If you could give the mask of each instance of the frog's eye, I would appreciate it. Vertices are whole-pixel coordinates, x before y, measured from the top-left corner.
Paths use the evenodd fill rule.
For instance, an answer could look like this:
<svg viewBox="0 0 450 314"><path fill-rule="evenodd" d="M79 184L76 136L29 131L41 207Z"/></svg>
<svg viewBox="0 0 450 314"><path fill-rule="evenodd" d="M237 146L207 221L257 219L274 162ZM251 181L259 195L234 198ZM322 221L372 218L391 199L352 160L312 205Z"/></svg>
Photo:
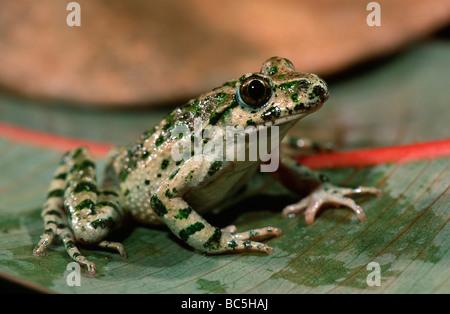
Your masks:
<svg viewBox="0 0 450 314"><path fill-rule="evenodd" d="M244 80L241 85L239 91L240 96L242 101L249 106L254 107L260 107L264 105L270 99L272 92L271 86L265 79L261 77L256 75L252 75Z"/></svg>

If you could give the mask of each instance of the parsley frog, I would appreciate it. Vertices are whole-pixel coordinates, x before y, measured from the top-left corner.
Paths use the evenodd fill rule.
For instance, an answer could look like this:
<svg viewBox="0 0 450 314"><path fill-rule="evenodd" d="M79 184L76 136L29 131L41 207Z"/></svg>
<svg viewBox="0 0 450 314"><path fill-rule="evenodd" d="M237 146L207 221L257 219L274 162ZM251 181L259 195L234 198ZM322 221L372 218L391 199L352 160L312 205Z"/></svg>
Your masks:
<svg viewBox="0 0 450 314"><path fill-rule="evenodd" d="M173 158L173 150L179 143L195 141L195 132L203 132L209 127L215 126L216 131L210 138L220 139L224 137L228 126L252 127L259 133L271 126L278 126L278 140L282 139L293 125L300 119L318 110L328 98L328 88L325 82L315 74L296 72L291 62L285 58L273 57L263 63L260 72L246 74L236 80L231 80L173 110L156 126L146 131L132 144L114 149L106 166L104 179L101 185L97 185L95 165L86 148L73 149L64 155L51 183L42 214L45 227L39 242L33 251L35 255L41 254L57 235L61 238L68 254L74 260L87 268L90 276L95 274L95 264L82 255L78 248L78 244L88 244L115 250L125 258L126 252L122 244L108 240L108 236L112 231L121 227L129 217L146 224L164 224L180 239L198 251L211 254L244 251L271 253L274 249L258 240L281 235L283 230L270 226L238 233L235 226L220 228L211 225L201 215L224 204L245 197L240 191L262 164L262 160L235 160L228 158L208 158L210 154L203 150L201 158L192 152L177 160ZM350 207L362 221L365 216L361 208L348 196L362 193L379 194L379 190L371 187L361 187L354 189L333 186L320 175L298 164L288 157L280 157L277 174L280 180L294 191L303 192L307 181L310 194L295 204L286 207L281 214L285 216L294 216L305 211L306 222L311 225L317 212L325 202ZM174 128L184 125L186 132L174 136ZM208 139L204 139L196 146L205 147L208 143Z"/></svg>

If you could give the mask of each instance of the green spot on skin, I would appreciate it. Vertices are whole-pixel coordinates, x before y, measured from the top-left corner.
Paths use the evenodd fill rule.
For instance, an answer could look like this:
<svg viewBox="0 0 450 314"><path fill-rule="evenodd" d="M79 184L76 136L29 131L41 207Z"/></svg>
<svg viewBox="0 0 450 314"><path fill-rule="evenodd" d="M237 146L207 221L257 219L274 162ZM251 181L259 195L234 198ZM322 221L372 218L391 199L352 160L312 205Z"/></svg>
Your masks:
<svg viewBox="0 0 450 314"><path fill-rule="evenodd" d="M227 243L228 247L233 248L231 249L235 249L238 245L237 242L233 239Z"/></svg>
<svg viewBox="0 0 450 314"><path fill-rule="evenodd" d="M48 194L47 198L54 197L63 197L64 193L64 190L62 189L57 189L50 191Z"/></svg>
<svg viewBox="0 0 450 314"><path fill-rule="evenodd" d="M202 111L202 103L200 99L196 99L191 103L189 103L186 107L187 110L195 116L198 116Z"/></svg>
<svg viewBox="0 0 450 314"><path fill-rule="evenodd" d="M204 245L205 248L209 249L216 250L220 248L220 241L222 233L220 229L218 228L216 228L213 234L207 241Z"/></svg>
<svg viewBox="0 0 450 314"><path fill-rule="evenodd" d="M47 227L50 223L51 224L57 225L56 221L50 220L46 222Z"/></svg>
<svg viewBox="0 0 450 314"><path fill-rule="evenodd" d="M251 126L256 126L256 124L252 119L248 119L246 122L247 127L248 126L253 125Z"/></svg>
<svg viewBox="0 0 450 314"><path fill-rule="evenodd" d="M45 234L52 235L54 234L53 229L45 229L43 233Z"/></svg>
<svg viewBox="0 0 450 314"><path fill-rule="evenodd" d="M209 122L211 125L215 125L220 119L222 117L222 113L220 112L214 112L211 116Z"/></svg>
<svg viewBox="0 0 450 314"><path fill-rule="evenodd" d="M157 214L157 215L161 217L164 216L168 212L166 207L162 201L158 198L157 194L153 194L153 195L151 198L151 206Z"/></svg>
<svg viewBox="0 0 450 314"><path fill-rule="evenodd" d="M294 110L296 110L296 111L305 109L305 107L303 103L299 101L299 94L300 93L296 92L292 94L291 93L290 98L297 104L294 106Z"/></svg>
<svg viewBox="0 0 450 314"><path fill-rule="evenodd" d="M292 81L283 83L279 85L278 86L278 87L280 90L291 89L291 90L301 86L305 88L310 85L306 80L295 80L297 81Z"/></svg>
<svg viewBox="0 0 450 314"><path fill-rule="evenodd" d="M82 152L83 152L83 148L80 148L76 149L74 153L72 158L75 159L76 159L81 156Z"/></svg>
<svg viewBox="0 0 450 314"><path fill-rule="evenodd" d="M205 228L204 224L200 222L196 222L196 223L190 225L184 229L180 231L179 235L180 239L181 239L186 242L190 236L199 231L200 231Z"/></svg>
<svg viewBox="0 0 450 314"><path fill-rule="evenodd" d="M95 164L90 160L84 160L80 162L73 165L70 171L71 172L80 171L84 171L88 168L90 167L95 168Z"/></svg>
<svg viewBox="0 0 450 314"><path fill-rule="evenodd" d="M254 239L258 237L259 235L260 234L256 231L250 231L249 233L249 237L250 239Z"/></svg>
<svg viewBox="0 0 450 314"><path fill-rule="evenodd" d="M171 114L166 117L166 123L162 128L163 131L166 131L172 128L174 123L174 114Z"/></svg>
<svg viewBox="0 0 450 314"><path fill-rule="evenodd" d="M75 247L75 243L73 241L69 240L68 240L65 245L67 250L69 250Z"/></svg>
<svg viewBox="0 0 450 314"><path fill-rule="evenodd" d="M219 170L222 165L222 161L214 161L211 166L209 170L208 171L208 175L212 176L213 175Z"/></svg>
<svg viewBox="0 0 450 314"><path fill-rule="evenodd" d="M95 209L95 202L89 199L86 199L84 200L78 204L75 208L76 211L79 211L86 208L91 210Z"/></svg>
<svg viewBox="0 0 450 314"><path fill-rule="evenodd" d="M296 111L305 109L305 108L304 104L300 102L301 103L299 103L294 106L294 110L296 110Z"/></svg>
<svg viewBox="0 0 450 314"><path fill-rule="evenodd" d="M128 169L124 169L120 172L119 176L119 180L122 182L124 182L126 179L129 173L129 170Z"/></svg>
<svg viewBox="0 0 450 314"><path fill-rule="evenodd" d="M276 72L277 74L279 69L277 65L272 66L269 70L269 73L267 73L271 76L276 74Z"/></svg>
<svg viewBox="0 0 450 314"><path fill-rule="evenodd" d="M214 112L211 116L209 120L209 122L212 126L213 125L217 124L217 122L228 114L231 110L232 109L238 105L237 101L234 98L233 101L224 109L222 111Z"/></svg>
<svg viewBox="0 0 450 314"><path fill-rule="evenodd" d="M292 94L291 93L290 98L295 102L299 101L298 100L299 93L297 92L296 92Z"/></svg>
<svg viewBox="0 0 450 314"><path fill-rule="evenodd" d="M166 188L165 195L166 197L171 198L173 197L173 195L168 188L167 190Z"/></svg>
<svg viewBox="0 0 450 314"><path fill-rule="evenodd" d="M293 65L291 61L287 59L284 59L285 65L287 67L291 69L291 70L295 70Z"/></svg>
<svg viewBox="0 0 450 314"><path fill-rule="evenodd" d="M97 203L97 207L99 208L108 206L111 207L117 211L118 209L118 208L117 204L116 204L112 202L106 201L102 201Z"/></svg>
<svg viewBox="0 0 450 314"><path fill-rule="evenodd" d="M312 91L308 96L310 100L315 99L313 98L319 97L319 98L323 95L324 91L324 90L321 86L317 85L312 89Z"/></svg>
<svg viewBox="0 0 450 314"><path fill-rule="evenodd" d="M103 229L107 229L109 230L113 228L114 222L112 218L101 218L97 220L91 222L92 227L96 229L99 228Z"/></svg>
<svg viewBox="0 0 450 314"><path fill-rule="evenodd" d="M63 173L61 173L54 177L56 179L61 180L65 180L67 175L65 172Z"/></svg>
<svg viewBox="0 0 450 314"><path fill-rule="evenodd" d="M51 210L47 212L46 211L46 215L51 215L56 216L60 218L62 217L61 211L57 210Z"/></svg>
<svg viewBox="0 0 450 314"><path fill-rule="evenodd" d="M97 188L95 184L91 182L87 181L81 181L77 183L73 191L74 193L89 192L97 193Z"/></svg>
<svg viewBox="0 0 450 314"><path fill-rule="evenodd" d="M279 117L281 114L281 109L277 107L271 107L271 108L265 111L261 116L262 119L266 121L269 120Z"/></svg>
<svg viewBox="0 0 450 314"><path fill-rule="evenodd" d="M155 144L155 146L158 147L163 144L165 140L163 135L161 135L156 139Z"/></svg>
<svg viewBox="0 0 450 314"><path fill-rule="evenodd" d="M187 219L192 211L192 209L191 207L187 207L187 208L180 209L179 208L178 213L174 218L179 219Z"/></svg>
<svg viewBox="0 0 450 314"><path fill-rule="evenodd" d="M170 162L171 161L167 158L164 158L161 163L161 169L164 170L167 168Z"/></svg>
<svg viewBox="0 0 450 314"><path fill-rule="evenodd" d="M213 97L214 101L215 101L217 106L219 106L223 104L226 100L228 96L228 94L224 92L222 92L215 94Z"/></svg>
<svg viewBox="0 0 450 314"><path fill-rule="evenodd" d="M120 196L114 191L109 191L107 190L105 191L98 192L100 193L97 195L102 196L107 196L112 195L116 197Z"/></svg>
<svg viewBox="0 0 450 314"><path fill-rule="evenodd" d="M177 174L179 172L180 168L177 169L173 172L172 173L169 177L170 180L174 178Z"/></svg>

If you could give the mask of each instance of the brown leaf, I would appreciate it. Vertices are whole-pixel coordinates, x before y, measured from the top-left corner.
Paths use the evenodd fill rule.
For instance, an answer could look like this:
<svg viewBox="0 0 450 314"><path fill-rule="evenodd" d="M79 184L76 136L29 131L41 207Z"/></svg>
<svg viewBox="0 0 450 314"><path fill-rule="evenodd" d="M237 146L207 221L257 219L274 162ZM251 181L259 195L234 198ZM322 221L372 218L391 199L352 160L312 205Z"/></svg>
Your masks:
<svg viewBox="0 0 450 314"><path fill-rule="evenodd" d="M369 27L366 22L368 3L355 0L335 1L277 1L273 0L247 1L233 0L224 2L202 1L158 1L78 0L81 7L81 27L70 27L66 24L67 10L65 1L3 0L0 4L0 84L27 96L51 99L66 99L79 103L102 106L141 105L158 105L185 100L220 84L227 79L239 76L246 72L257 71L264 60L271 56L278 55L291 59L298 70L326 75L333 74L355 64L396 50L446 25L450 17L450 2L446 0L377 1L381 6L381 26Z"/></svg>

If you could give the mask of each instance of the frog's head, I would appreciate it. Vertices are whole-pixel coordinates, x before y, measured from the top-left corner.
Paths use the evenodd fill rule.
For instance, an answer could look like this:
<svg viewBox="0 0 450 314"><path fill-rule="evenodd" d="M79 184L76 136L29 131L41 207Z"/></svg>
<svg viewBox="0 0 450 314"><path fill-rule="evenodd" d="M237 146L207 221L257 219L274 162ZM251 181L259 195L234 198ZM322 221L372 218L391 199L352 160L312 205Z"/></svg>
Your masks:
<svg viewBox="0 0 450 314"><path fill-rule="evenodd" d="M162 122L159 138L165 139L170 138L175 139L182 138L172 134L173 128L179 125L187 126L190 132L195 132L196 121L200 121L203 129L213 125L223 129L229 126L234 127L240 127L279 126L280 139L285 136L287 132L298 120L319 109L328 98L328 87L324 81L314 74L296 72L291 62L285 58L273 57L264 62L260 72L246 74L237 80L231 80L203 95L186 103L169 114Z"/></svg>
<svg viewBox="0 0 450 314"><path fill-rule="evenodd" d="M329 96L327 84L315 74L296 72L291 62L287 59L276 57L272 57L265 62L259 73L249 73L244 75L240 78L235 90L235 98L237 102L237 106L235 107L228 123L232 125L255 126L268 126L275 125L280 126L280 133L283 137L290 127L294 125L298 120L319 109Z"/></svg>

